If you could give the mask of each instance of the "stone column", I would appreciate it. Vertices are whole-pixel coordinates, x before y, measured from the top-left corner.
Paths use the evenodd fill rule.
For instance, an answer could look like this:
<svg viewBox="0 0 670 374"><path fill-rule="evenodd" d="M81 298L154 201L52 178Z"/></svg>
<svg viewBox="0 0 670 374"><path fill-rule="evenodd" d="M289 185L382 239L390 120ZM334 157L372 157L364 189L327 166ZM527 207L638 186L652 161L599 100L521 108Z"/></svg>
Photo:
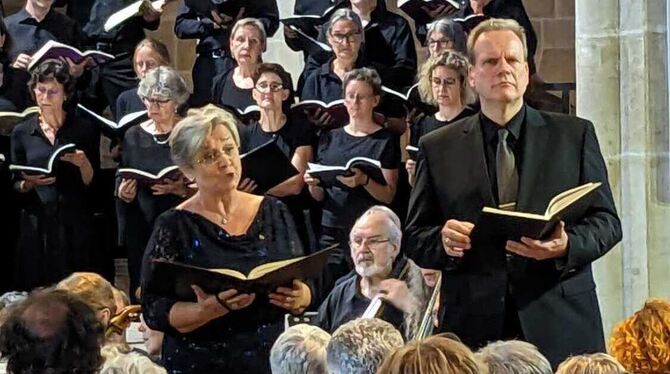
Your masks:
<svg viewBox="0 0 670 374"><path fill-rule="evenodd" d="M667 269L670 261L667 248L668 230L663 228L670 218L668 195L667 158L668 140L668 98L667 62L665 58L666 14L664 0L576 0L576 46L577 114L594 122L608 168L610 180L622 223L624 236L623 242L595 264L595 270L606 335L615 323L638 309L648 296L667 296L670 279L662 272Z"/></svg>

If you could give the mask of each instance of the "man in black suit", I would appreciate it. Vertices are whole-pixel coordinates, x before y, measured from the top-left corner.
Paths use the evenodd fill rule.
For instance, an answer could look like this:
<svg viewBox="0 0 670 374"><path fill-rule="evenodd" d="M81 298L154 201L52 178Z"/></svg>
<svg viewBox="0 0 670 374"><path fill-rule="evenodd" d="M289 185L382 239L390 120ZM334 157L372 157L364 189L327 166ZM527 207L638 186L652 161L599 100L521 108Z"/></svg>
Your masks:
<svg viewBox="0 0 670 374"><path fill-rule="evenodd" d="M415 186L411 194L404 250L421 267L443 269L443 329L455 332L468 345L476 349L491 340L519 338L537 345L555 367L568 355L605 350L602 325L591 267L591 263L611 249L621 238L621 229L608 182L606 168L592 123L582 119L538 111L525 105L523 99L529 77L524 29L512 20L491 19L484 22L471 32L468 42L470 63L469 80L481 99L481 112L426 135L420 141L421 159L418 163ZM573 221L561 222L548 237L537 240L522 238L520 242L502 240L471 235L482 206L507 206L519 211L543 214L553 195L588 182L602 182L585 215Z"/></svg>

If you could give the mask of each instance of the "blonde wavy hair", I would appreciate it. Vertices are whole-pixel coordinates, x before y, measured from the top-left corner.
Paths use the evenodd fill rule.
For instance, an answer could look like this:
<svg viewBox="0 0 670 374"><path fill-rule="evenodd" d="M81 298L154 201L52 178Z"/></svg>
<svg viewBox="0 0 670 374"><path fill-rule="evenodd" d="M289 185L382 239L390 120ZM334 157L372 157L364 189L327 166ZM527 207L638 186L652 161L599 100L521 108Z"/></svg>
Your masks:
<svg viewBox="0 0 670 374"><path fill-rule="evenodd" d="M467 82L469 64L467 58L462 54L458 52L450 50L446 50L430 58L422 65L418 74L418 87L419 93L423 102L433 105L437 105L436 101L433 95L432 88L432 75L434 70L441 66L454 70L458 74L460 83L460 92L461 104L466 105L475 102L474 94Z"/></svg>
<svg viewBox="0 0 670 374"><path fill-rule="evenodd" d="M609 344L609 349L613 356L629 371L640 374L655 373L670 373L670 302L663 299L653 298L646 301L643 308L627 319L619 323L613 330Z"/></svg>
<svg viewBox="0 0 670 374"><path fill-rule="evenodd" d="M555 374L628 374L625 369L616 359L609 355L604 353L595 353L570 357L560 364Z"/></svg>

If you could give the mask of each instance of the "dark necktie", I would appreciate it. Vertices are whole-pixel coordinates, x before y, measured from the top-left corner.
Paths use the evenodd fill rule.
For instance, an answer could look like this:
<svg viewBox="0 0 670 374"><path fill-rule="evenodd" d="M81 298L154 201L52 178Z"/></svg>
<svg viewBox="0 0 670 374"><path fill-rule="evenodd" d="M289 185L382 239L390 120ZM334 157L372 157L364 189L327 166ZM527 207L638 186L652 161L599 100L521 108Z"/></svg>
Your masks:
<svg viewBox="0 0 670 374"><path fill-rule="evenodd" d="M516 202L518 187L518 175L516 167L514 154L507 141L509 133L507 129L503 128L498 130L498 143L496 153L496 172L498 192L498 199L499 205L507 204Z"/></svg>

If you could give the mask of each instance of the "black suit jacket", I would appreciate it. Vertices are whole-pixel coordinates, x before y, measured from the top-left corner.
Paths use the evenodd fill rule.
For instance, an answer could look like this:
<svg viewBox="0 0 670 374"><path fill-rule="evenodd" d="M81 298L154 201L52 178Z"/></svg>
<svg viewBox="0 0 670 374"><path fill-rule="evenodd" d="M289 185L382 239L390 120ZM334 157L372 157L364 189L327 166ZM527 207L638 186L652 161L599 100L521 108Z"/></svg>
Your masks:
<svg viewBox="0 0 670 374"><path fill-rule="evenodd" d="M541 112L527 106L526 123L522 131L523 143L517 210L542 214L552 197L563 191L587 182L603 182L586 215L577 221L565 223L569 239L568 255L563 259L539 261L506 254L504 243L476 242L461 260L447 256L441 242L441 229L448 219L476 222L482 206L495 206L487 169L479 115L472 116L437 130L423 137L420 143L423 158L418 165L415 185L411 194L404 248L407 255L420 266L443 270L443 304L445 308L444 328L454 332L474 349L502 337L506 294L509 286L525 338L539 348L555 366L568 355L605 350L602 325L590 263L605 254L621 239L621 229L608 182L606 168L592 124L585 120L560 114Z"/></svg>

